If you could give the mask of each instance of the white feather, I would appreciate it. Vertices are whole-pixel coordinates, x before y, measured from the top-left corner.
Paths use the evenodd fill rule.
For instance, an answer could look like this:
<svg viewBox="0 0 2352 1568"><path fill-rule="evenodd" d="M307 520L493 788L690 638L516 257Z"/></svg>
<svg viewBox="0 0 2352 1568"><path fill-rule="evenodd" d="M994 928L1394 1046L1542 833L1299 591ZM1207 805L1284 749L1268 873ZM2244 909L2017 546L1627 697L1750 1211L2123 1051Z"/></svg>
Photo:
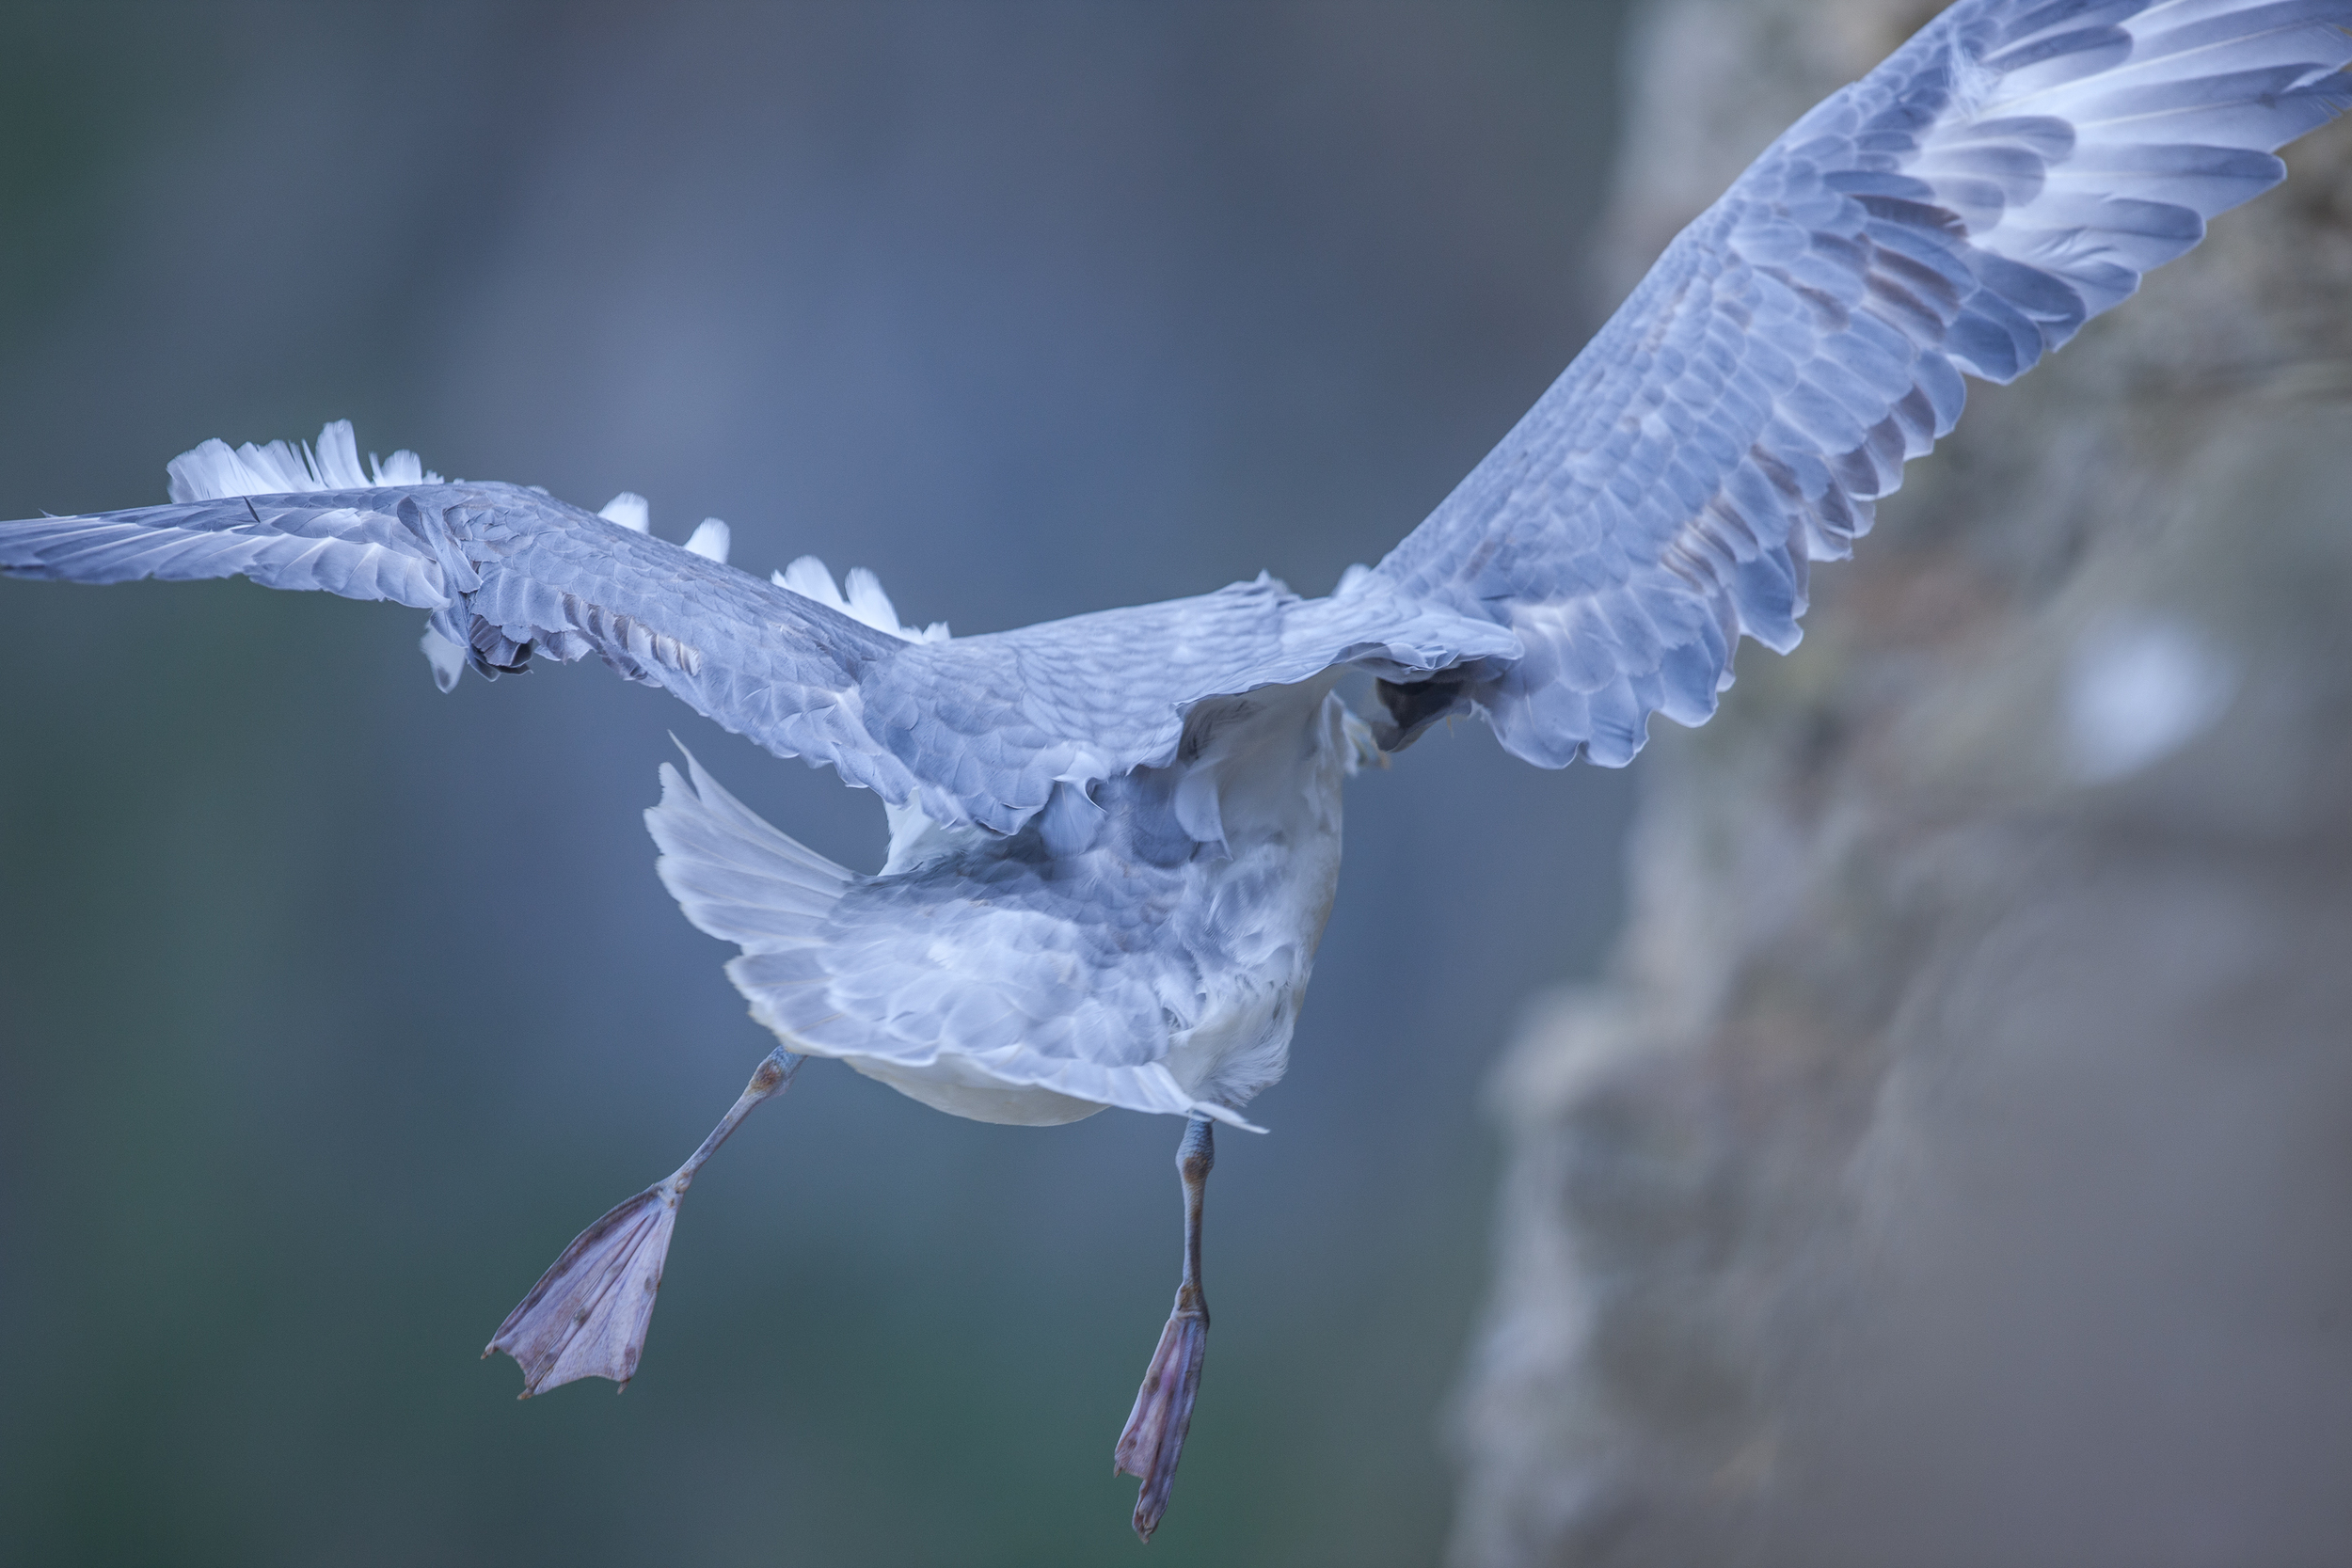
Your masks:
<svg viewBox="0 0 2352 1568"><path fill-rule="evenodd" d="M771 582L890 635L916 642L940 642L951 640L947 623L935 621L919 631L900 623L890 599L874 574L864 567L852 568L847 576L849 593L845 595L823 562L814 555L797 558L786 570L771 574Z"/></svg>
<svg viewBox="0 0 2352 1568"><path fill-rule="evenodd" d="M370 455L370 472L360 467L353 428L347 420L324 425L314 447L279 440L260 448L250 442L234 450L219 439L209 440L173 459L168 466L171 501L183 503L228 498L441 483L442 477L424 468L416 452L397 451L388 463Z"/></svg>
<svg viewBox="0 0 2352 1568"><path fill-rule="evenodd" d="M597 515L605 520L642 534L650 532L649 504L644 497L631 492L622 492L612 499Z"/></svg>

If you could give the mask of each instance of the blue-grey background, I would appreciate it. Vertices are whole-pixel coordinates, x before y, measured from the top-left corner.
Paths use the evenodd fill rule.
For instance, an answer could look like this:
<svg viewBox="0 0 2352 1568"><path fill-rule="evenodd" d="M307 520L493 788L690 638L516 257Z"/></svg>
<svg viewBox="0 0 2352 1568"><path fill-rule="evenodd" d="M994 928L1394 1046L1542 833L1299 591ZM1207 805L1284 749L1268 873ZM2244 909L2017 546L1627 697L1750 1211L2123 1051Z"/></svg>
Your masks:
<svg viewBox="0 0 2352 1568"><path fill-rule="evenodd" d="M686 1208L641 1379L516 1403L514 1367L473 1359L499 1319L575 1229L681 1159L770 1044L655 879L640 821L673 728L739 794L829 855L878 863L880 808L591 666L435 692L409 611L229 585L0 586L0 1559L29 1561L1056 1563L1135 1559L1109 1453L1175 1283L1174 1123L1116 1113L1048 1132L962 1123L823 1064L734 1142ZM803 552L877 568L904 615L976 632L1274 573L1313 593L1408 530L1559 370L1598 318L1581 262L1613 125L1617 2L1446 5L75 7L0 8L0 515L160 501L165 460L204 437L300 436L348 415L365 451L411 446L445 473L538 483L587 506L638 489L672 539L709 514L734 525L736 562L761 573ZM1449 1509L1440 1408L1485 1279L1491 1148L1474 1105L1480 1072L1532 988L1591 969L1614 919L1623 776L1526 769L1465 727L1351 786L1347 868L1287 1081L1256 1105L1271 1137L1228 1136L1210 1197L1210 1367L1158 1563L1422 1563L1437 1555Z"/></svg>

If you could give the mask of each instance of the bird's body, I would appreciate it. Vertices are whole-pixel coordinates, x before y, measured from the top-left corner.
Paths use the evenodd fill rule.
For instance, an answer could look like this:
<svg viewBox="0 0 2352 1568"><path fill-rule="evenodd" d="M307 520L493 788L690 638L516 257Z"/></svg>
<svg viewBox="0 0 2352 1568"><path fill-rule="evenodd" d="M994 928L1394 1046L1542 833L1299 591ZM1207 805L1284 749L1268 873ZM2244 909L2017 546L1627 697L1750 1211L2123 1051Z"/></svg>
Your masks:
<svg viewBox="0 0 2352 1568"><path fill-rule="evenodd" d="M1172 762L1099 783L1091 796L1070 788L1015 834L938 825L911 806L894 811L889 860L871 879L829 866L810 877L810 854L753 817L692 765L691 783L669 770L663 804L650 814L664 878L696 924L746 948L728 970L758 1017L795 1052L834 1056L931 1106L988 1121L1064 1123L1111 1105L1238 1118L1239 1108L1281 1075L1293 1025L1339 877L1343 782L1370 745L1325 675L1197 710ZM810 897L812 879L836 889Z"/></svg>
<svg viewBox="0 0 2352 1568"><path fill-rule="evenodd" d="M0 572L88 581L235 576L423 609L437 679L596 656L780 754L824 764L882 799L893 826L885 869L858 878L755 818L691 762L649 815L665 879L693 921L742 948L729 974L784 1045L694 1160L582 1234L492 1340L525 1365L527 1389L634 1370L678 1196L721 1137L813 1053L837 1057L931 1105L993 1121L1058 1122L1113 1105L1187 1117L1185 1280L1118 1456L1145 1480L1137 1529L1157 1523L1196 1390L1208 1315L1199 1282L1199 1217L1216 1119L1232 1123L1278 1077L1337 879L1343 782L1361 756L1400 750L1440 717L1476 714L1512 753L1545 766L1629 761L1656 714L1696 724L1714 712L1742 635L1783 652L1796 641L1813 562L1847 555L1903 471L1960 418L1966 376L2010 381L2202 237L2206 220L2283 178L2275 150L2352 104L2352 0L1962 0L1870 74L1809 112L1668 248L1635 293L1487 458L1384 560L1311 599L1263 578L1213 594L964 639L903 627L872 578L852 573L846 594L812 561L766 580L727 567L724 526L707 522L683 547L652 538L634 496L593 514L529 487L442 482L408 453L364 471L348 425L328 426L315 451L206 444L172 464L172 505L0 524ZM1331 689L1349 670L1375 676L1386 717L1359 726Z"/></svg>

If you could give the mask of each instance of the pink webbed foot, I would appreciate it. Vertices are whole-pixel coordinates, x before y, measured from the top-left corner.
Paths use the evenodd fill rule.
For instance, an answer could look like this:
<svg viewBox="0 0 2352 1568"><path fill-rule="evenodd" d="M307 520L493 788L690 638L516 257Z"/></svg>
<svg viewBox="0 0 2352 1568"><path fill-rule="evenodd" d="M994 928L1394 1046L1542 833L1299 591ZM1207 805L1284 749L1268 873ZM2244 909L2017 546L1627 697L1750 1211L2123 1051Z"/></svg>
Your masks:
<svg viewBox="0 0 2352 1568"><path fill-rule="evenodd" d="M1184 1266L1176 1300L1115 1451L1115 1474L1126 1473L1141 1481L1132 1523L1139 1538L1148 1543L1165 1514L1200 1386L1209 1318L1201 1284L1200 1252L1205 1184L1214 1164L1214 1123L1204 1118L1190 1119L1176 1160L1185 1205Z"/></svg>
<svg viewBox="0 0 2352 1568"><path fill-rule="evenodd" d="M675 1227L679 1201L698 1171L751 1109L787 1087L804 1058L779 1048L762 1062L736 1103L684 1165L669 1178L614 1208L576 1237L499 1328L482 1355L502 1352L515 1358L524 1374L523 1398L586 1377L606 1377L626 1387L637 1370Z"/></svg>
<svg viewBox="0 0 2352 1568"><path fill-rule="evenodd" d="M1132 1475L1141 1481L1132 1524L1139 1538L1148 1542L1165 1513L1197 1397L1204 1357L1209 1317L1196 1291L1181 1292L1177 1308L1166 1325L1115 1451L1115 1472Z"/></svg>
<svg viewBox="0 0 2352 1568"><path fill-rule="evenodd" d="M606 1377L625 1386L636 1373L675 1221L679 1193L674 1181L665 1181L615 1207L575 1239L501 1324L483 1354L506 1353L518 1363L525 1378L522 1399L585 1377Z"/></svg>

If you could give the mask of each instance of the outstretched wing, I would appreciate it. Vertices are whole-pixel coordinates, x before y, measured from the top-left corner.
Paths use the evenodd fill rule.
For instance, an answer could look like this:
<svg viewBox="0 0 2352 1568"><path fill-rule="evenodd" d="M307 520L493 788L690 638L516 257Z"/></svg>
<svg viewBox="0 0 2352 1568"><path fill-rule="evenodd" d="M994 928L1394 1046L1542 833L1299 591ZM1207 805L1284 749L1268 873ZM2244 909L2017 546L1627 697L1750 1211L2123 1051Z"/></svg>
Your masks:
<svg viewBox="0 0 2352 1568"><path fill-rule="evenodd" d="M1810 561L1844 556L1902 469L1959 418L1963 373L2010 380L2202 235L2204 220L2281 179L2274 150L2352 103L2352 0L1962 0L1872 73L1808 114L1674 244L1630 299L1491 455L1383 562L1326 599L1303 600L1265 578L1200 596L949 641L914 641L528 489L438 483L405 453L370 480L341 426L311 455L210 443L175 464L175 506L0 525L0 572L92 581L229 576L426 607L437 630L485 673L594 652L783 755L802 754L939 820L1015 832L1065 783L1080 784L1174 760L1195 705L1356 663L1384 675L1395 745L1448 710L1477 708L1514 753L1544 765L1629 760L1655 711L1692 724L1712 713L1741 632L1783 651L1796 642Z"/></svg>
<svg viewBox="0 0 2352 1568"><path fill-rule="evenodd" d="M1202 700L1309 678L1340 662L1364 661L1400 678L1422 677L1470 657L1514 657L1518 645L1507 628L1401 596L1367 579L1334 598L1305 601L1269 578L1199 596L952 641L881 630L857 611L858 579L846 602L814 562L794 566L790 589L521 486L442 483L405 452L371 475L360 470L347 423L324 430L317 450L207 444L173 463L174 505L0 524L0 574L98 583L246 576L264 585L394 601L431 611L441 673L453 681L461 657L486 675L596 654L624 675L671 689L707 716L778 752L827 763L898 806L916 800L932 819L1016 832L1063 781L1082 784L1173 759L1189 709Z"/></svg>
<svg viewBox="0 0 2352 1568"><path fill-rule="evenodd" d="M1809 112L1672 245L1626 304L1503 441L1374 573L1397 592L1510 628L1524 655L1407 700L1406 721L1473 705L1515 754L1554 768L1578 756L1620 766L1641 747L1653 711L1693 724L1712 714L1740 632L1784 652L1797 641L1810 561L1843 558L1912 458L1950 429L1963 408L1963 372L2007 383L2135 290L2142 274L2196 245L2209 217L2270 187L2285 171L2272 150L2331 119L2352 102L2352 0L1962 0L1872 72Z"/></svg>
<svg viewBox="0 0 2352 1568"><path fill-rule="evenodd" d="M624 675L671 689L705 715L780 753L833 763L845 778L903 802L915 785L903 765L872 739L859 718L856 689L863 674L907 643L804 596L529 489L501 483L442 483L405 453L372 478L359 471L348 425L327 427L317 454L290 454L283 445L234 453L214 442L174 464L175 504L113 513L0 523L0 573L103 584L145 578L182 580L244 575L272 588L318 589L358 599L387 599L432 611L431 628L486 674L523 669L535 655L570 662L595 653ZM253 484L276 485L279 493L240 493Z"/></svg>

